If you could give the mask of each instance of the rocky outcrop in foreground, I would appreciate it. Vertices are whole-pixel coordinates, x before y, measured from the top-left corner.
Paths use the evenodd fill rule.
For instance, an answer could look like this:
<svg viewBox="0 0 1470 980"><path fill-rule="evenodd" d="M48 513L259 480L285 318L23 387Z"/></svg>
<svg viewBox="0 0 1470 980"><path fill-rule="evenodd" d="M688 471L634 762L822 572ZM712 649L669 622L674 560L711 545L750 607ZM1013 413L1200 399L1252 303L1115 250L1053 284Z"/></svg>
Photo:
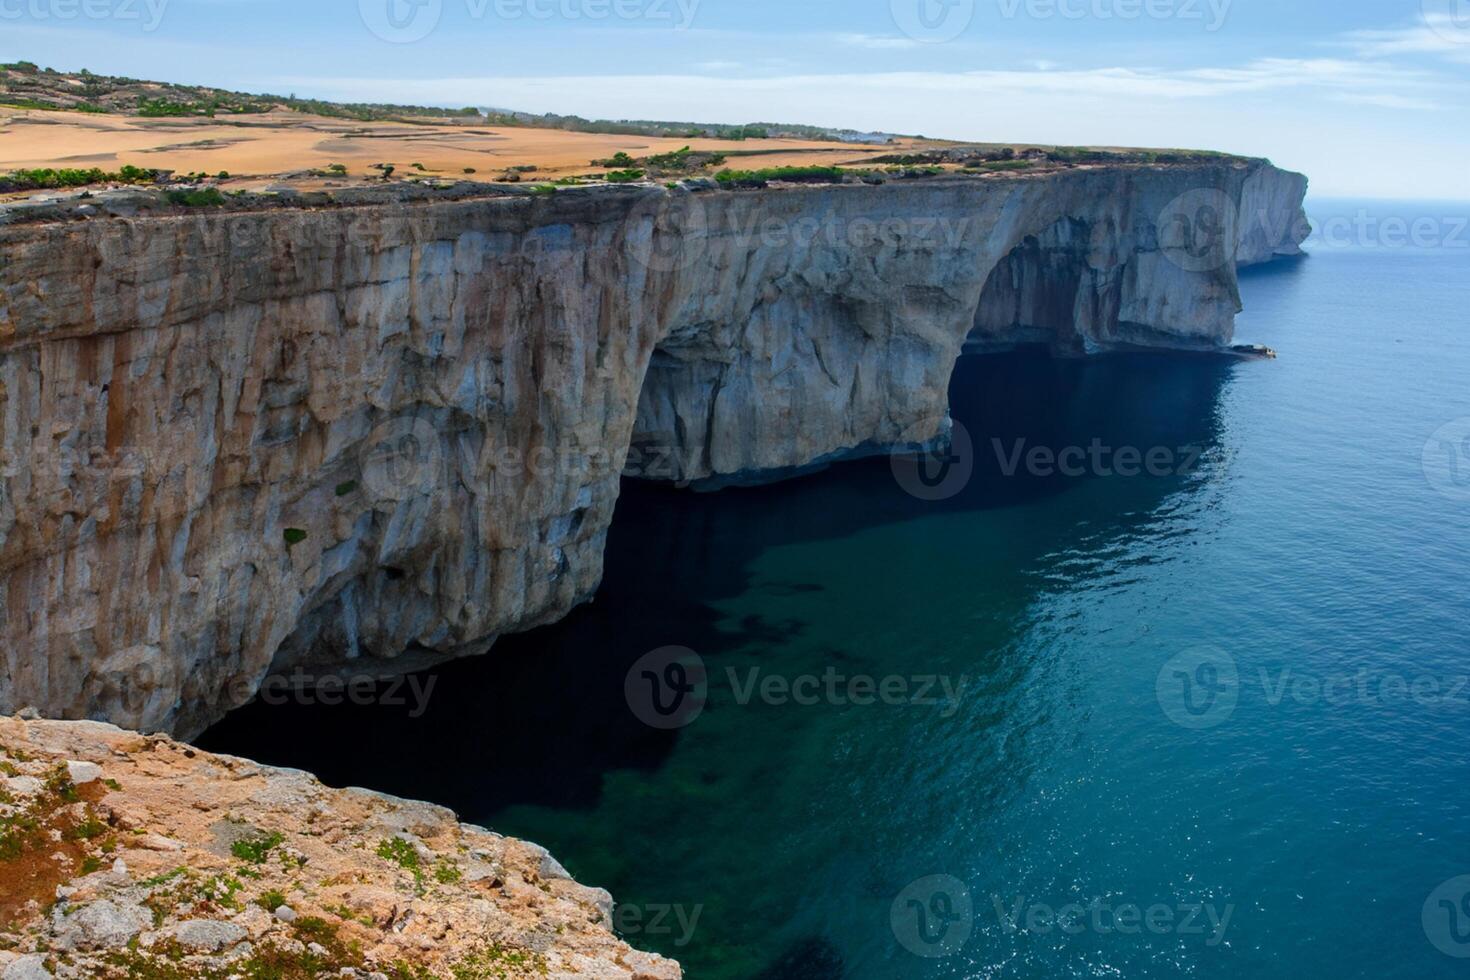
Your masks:
<svg viewBox="0 0 1470 980"><path fill-rule="evenodd" d="M105 725L0 719L0 978L7 980L165 978L169 980L336 977L381 980L583 978L602 980L678 980L677 964L627 947L608 928L613 908L608 893L579 885L541 848L457 822L449 810L357 790L330 790L308 775L201 752L161 736L141 737Z"/></svg>
<svg viewBox="0 0 1470 980"><path fill-rule="evenodd" d="M1087 166L1061 172L728 191L630 186L445 199L303 199L288 207L135 213L105 198L34 213L0 228L0 706L192 735L249 699L271 670L378 672L488 651L497 636L556 621L595 592L622 474L710 486L776 479L836 460L930 445L948 438L948 385L961 349L1037 341L1066 356L1143 346L1213 351L1229 343L1240 303L1235 266L1294 251L1306 233L1301 210L1305 179L1258 161L1224 159L1168 166Z"/></svg>

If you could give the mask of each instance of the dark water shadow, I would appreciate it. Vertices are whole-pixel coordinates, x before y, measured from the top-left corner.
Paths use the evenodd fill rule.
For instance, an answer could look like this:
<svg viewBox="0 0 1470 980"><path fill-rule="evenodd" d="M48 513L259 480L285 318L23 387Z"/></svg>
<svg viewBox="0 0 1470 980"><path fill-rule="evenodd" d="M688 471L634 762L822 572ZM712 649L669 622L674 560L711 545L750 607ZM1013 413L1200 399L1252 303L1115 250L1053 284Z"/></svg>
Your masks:
<svg viewBox="0 0 1470 980"><path fill-rule="evenodd" d="M887 458L851 462L788 484L705 495L628 481L608 542L605 581L594 601L553 626L502 639L488 657L448 664L413 680L433 690L421 715L406 686L397 692L408 704L267 704L259 699L233 713L199 740L202 747L314 772L330 785L356 785L445 805L472 819L486 819L514 804L586 809L596 805L604 776L615 770L655 771L673 750L679 734L646 727L627 709L622 686L632 664L651 650L678 644L710 658L762 636L789 638L801 625L751 616L732 632L710 603L747 590L749 562L771 546L836 538L885 523L915 521L938 514L1012 507L1068 491L1080 478L1010 469L1018 449L1080 445L1218 448L1218 394L1239 363L1225 359L1146 353L1067 361L1027 351L961 359L952 386L953 416L971 435L973 475L956 495L939 501L921 500L902 489ZM1182 487L1183 479L1140 476L1149 498L1118 517L1120 524L1148 521L1148 508ZM763 584L774 595L823 590L822 581Z"/></svg>

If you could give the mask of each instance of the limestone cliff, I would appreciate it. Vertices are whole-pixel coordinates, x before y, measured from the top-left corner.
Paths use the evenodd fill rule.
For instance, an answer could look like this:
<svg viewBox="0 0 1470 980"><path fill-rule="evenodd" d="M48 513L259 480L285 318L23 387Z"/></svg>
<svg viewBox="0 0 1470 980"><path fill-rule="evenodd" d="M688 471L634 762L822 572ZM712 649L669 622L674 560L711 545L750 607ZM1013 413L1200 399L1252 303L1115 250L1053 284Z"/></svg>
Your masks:
<svg viewBox="0 0 1470 980"><path fill-rule="evenodd" d="M1224 160L1193 165L1081 168L1043 176L1004 175L732 192L626 186L529 195L125 217L94 208L0 228L0 572L6 595L0 610L0 707L192 734L250 696L271 667L408 662L486 652L496 636L556 620L595 591L625 458L634 476L706 484L775 478L821 462L943 439L949 378L963 346L1042 340L1064 355L1143 344L1208 350L1228 343L1239 306L1235 265L1297 248L1304 180L1259 162Z"/></svg>

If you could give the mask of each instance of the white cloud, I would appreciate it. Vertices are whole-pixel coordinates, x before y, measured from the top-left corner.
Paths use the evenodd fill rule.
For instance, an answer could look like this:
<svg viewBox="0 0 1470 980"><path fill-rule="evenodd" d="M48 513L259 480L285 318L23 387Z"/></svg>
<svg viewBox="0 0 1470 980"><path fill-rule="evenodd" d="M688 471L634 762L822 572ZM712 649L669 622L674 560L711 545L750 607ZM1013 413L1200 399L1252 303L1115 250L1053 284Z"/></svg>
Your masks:
<svg viewBox="0 0 1470 980"><path fill-rule="evenodd" d="M1426 111L1447 108L1441 103L1429 100L1389 94L1364 93L1360 94L1344 93L1331 96L1334 100L1343 103L1413 111Z"/></svg>
<svg viewBox="0 0 1470 980"><path fill-rule="evenodd" d="M1381 103L1427 107L1440 85L1432 76L1383 63L1335 59L1298 59L1266 58L1235 67L1173 70L1112 67L1076 70L1045 68L951 72L904 72L812 74L721 79L721 90L757 94L835 89L852 95L875 90L906 93L913 96L971 96L988 99L1016 96L1064 96L1075 99L1109 101L1132 98L1195 100L1301 90L1353 95L1363 102L1373 97ZM299 77L276 79L275 84L375 99L410 97L432 101L450 92L494 93L497 89L544 90L547 94L568 90L602 94L665 92L673 99L695 92L712 107L725 101L716 93L704 90L710 80L699 76L661 75L605 75L601 76L506 77L422 79L359 78L316 79ZM732 62L706 62L699 68L732 67Z"/></svg>
<svg viewBox="0 0 1470 980"><path fill-rule="evenodd" d="M1379 58L1412 55L1429 55L1464 64L1470 64L1470 21L1462 22L1445 14L1428 14L1415 26L1393 29L1361 30L1348 33L1330 43L1349 48L1361 57Z"/></svg>
<svg viewBox="0 0 1470 980"><path fill-rule="evenodd" d="M911 39L876 35L853 33L836 34L836 40L843 45L873 50L908 50L917 49L923 46L918 41Z"/></svg>

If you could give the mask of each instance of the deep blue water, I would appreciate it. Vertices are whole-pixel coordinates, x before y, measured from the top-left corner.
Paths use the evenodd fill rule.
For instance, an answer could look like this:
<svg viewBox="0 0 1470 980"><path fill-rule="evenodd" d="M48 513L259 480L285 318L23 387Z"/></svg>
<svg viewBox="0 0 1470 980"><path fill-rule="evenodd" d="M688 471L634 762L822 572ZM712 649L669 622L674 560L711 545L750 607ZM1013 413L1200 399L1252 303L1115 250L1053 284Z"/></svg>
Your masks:
<svg viewBox="0 0 1470 980"><path fill-rule="evenodd" d="M1274 363L1148 354L1063 362L1028 353L964 360L954 380L954 417L972 436L974 474L956 496L930 503L905 492L886 459L855 463L779 487L704 496L630 485L620 507L599 599L557 626L503 642L492 657L442 668L426 715L390 707L248 707L211 732L205 745L456 808L466 819L548 845L581 881L609 888L631 912L621 922L631 942L679 957L692 978L1334 978L1415 979L1466 976L1470 946L1470 884L1440 885L1470 871L1470 424L1470 342L1470 233L1455 227L1466 206L1315 202L1312 217L1437 219L1411 248L1388 227L1338 222L1307 258L1246 274L1240 338L1280 349ZM688 726L665 732L640 723L624 695L627 673L648 652L673 644L697 652L709 674L708 705ZM740 703L751 669L763 677L903 678L912 696L930 675L964 687L938 703ZM1014 446L1159 450L1164 475L1007 473Z"/></svg>

